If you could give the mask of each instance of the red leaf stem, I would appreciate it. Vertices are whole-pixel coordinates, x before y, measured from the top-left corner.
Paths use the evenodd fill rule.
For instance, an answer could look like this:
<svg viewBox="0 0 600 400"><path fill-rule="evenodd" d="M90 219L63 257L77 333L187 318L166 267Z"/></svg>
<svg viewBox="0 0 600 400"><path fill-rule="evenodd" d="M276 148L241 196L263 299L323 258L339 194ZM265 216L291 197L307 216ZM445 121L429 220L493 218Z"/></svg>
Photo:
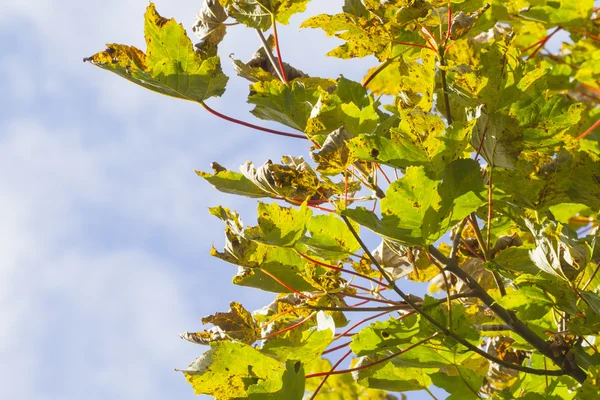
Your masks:
<svg viewBox="0 0 600 400"><path fill-rule="evenodd" d="M326 350L321 354L324 355L325 355L343 348L348 346L353 342L349 341L342 344Z"/></svg>
<svg viewBox="0 0 600 400"><path fill-rule="evenodd" d="M423 344L433 339L436 335L433 335L428 338L422 340L412 345L389 356L371 363L363 365L353 368L345 370L334 371L315 373L306 375L306 379L315 377L322 376L347 373L362 370L384 362L391 360L391 359Z"/></svg>
<svg viewBox="0 0 600 400"><path fill-rule="evenodd" d="M260 271L264 273L266 275L270 277L278 283L294 293L295 293L302 297L306 299L312 299L312 297L306 295L290 286L266 270L261 268Z"/></svg>
<svg viewBox="0 0 600 400"><path fill-rule="evenodd" d="M304 319L293 325L276 332L271 333L264 337L257 339L260 340L265 340L272 337L286 332L296 328L300 326L309 320L313 318L316 314L316 312L313 312L308 316Z"/></svg>
<svg viewBox="0 0 600 400"><path fill-rule="evenodd" d="M600 126L600 120L599 118L596 122L585 131L576 138L578 140L579 140L585 137L593 131L596 127Z"/></svg>
<svg viewBox="0 0 600 400"><path fill-rule="evenodd" d="M528 56L526 60L529 60L535 56L544 46L552 36L562 29L562 27L561 26L557 26L555 30L537 42L523 50L522 53L526 52L527 51L536 46L537 46L532 53Z"/></svg>
<svg viewBox="0 0 600 400"><path fill-rule="evenodd" d="M391 184L391 181L386 174L382 168L379 163L375 163L375 164L377 168L382 174L388 183L389 184Z"/></svg>
<svg viewBox="0 0 600 400"><path fill-rule="evenodd" d="M329 269L335 270L343 272L359 277L366 279L379 284L380 282L377 280L362 274L336 266L331 265L314 259L302 253L295 249L295 252L301 257L313 263Z"/></svg>
<svg viewBox="0 0 600 400"><path fill-rule="evenodd" d="M203 108L205 108L209 112L214 115L225 120L257 130L277 135L301 139L307 139L305 135L296 134L292 133L284 132L263 127L233 118L223 114L211 108L204 102L200 102Z"/></svg>
<svg viewBox="0 0 600 400"><path fill-rule="evenodd" d="M380 317L389 313L391 311L384 311L359 321L343 332L335 336L334 340L340 339L338 338L343 337L353 330L355 328L364 323L374 319ZM400 319L404 317L404 316L411 315L415 313L415 311L412 311L402 315Z"/></svg>
<svg viewBox="0 0 600 400"><path fill-rule="evenodd" d="M347 358L352 352L350 349L349 351L342 356L336 363L337 364L333 365L328 374L326 374L322 381L320 383L315 390L313 394L310 399L311 400L315 399L318 393L328 378L335 370L343 360Z"/></svg>
<svg viewBox="0 0 600 400"><path fill-rule="evenodd" d="M344 295L345 296L358 299L364 300L368 300L374 302L382 303L392 305L398 305L399 303L394 301L382 299L372 298L367 297L353 294L345 293L343 293Z"/></svg>
<svg viewBox="0 0 600 400"><path fill-rule="evenodd" d="M399 41L395 41L392 43L396 44L422 48L428 49L433 51L436 52L434 48L432 47L430 43L427 43L430 45L425 45L413 43ZM362 86L366 86L366 83L365 85Z"/></svg>
<svg viewBox="0 0 600 400"><path fill-rule="evenodd" d="M286 75L284 66L282 60L277 30L277 26L276 21L274 15L272 20L273 24L274 42L277 54L279 67L283 78L284 83L288 84L288 80Z"/></svg>

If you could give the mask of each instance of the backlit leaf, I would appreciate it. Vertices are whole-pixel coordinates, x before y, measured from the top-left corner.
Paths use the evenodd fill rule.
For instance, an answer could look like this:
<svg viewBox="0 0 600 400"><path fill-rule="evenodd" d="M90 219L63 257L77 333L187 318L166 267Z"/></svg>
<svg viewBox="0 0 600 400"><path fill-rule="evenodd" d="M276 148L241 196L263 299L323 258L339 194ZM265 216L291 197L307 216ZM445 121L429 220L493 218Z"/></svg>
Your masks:
<svg viewBox="0 0 600 400"><path fill-rule="evenodd" d="M258 327L251 314L243 308L242 304L235 302L230 302L230 312L215 313L216 314L202 318L202 323L205 324L209 323L218 327L223 331L232 339L248 344L252 344L258 339L259 335Z"/></svg>
<svg viewBox="0 0 600 400"><path fill-rule="evenodd" d="M516 290L508 293L499 300L499 303L504 307L510 310L516 311L519 318L526 320L534 320L542 317L549 312L553 305L553 302L544 291L534 286L524 286Z"/></svg>
<svg viewBox="0 0 600 400"><path fill-rule="evenodd" d="M197 175L203 178L221 192L239 195L254 198L268 197L268 193L266 193L243 175L240 173L229 171L225 169L215 170L213 175L207 172L195 171Z"/></svg>
<svg viewBox="0 0 600 400"><path fill-rule="evenodd" d="M283 377L287 367L274 359L262 354L257 350L245 344L238 342L219 341L211 344L211 349L198 358L183 372L186 378L195 390L195 394L205 394L214 396L218 400L225 400L248 397L248 393L269 395L277 392L283 388ZM295 394L293 398L301 398L304 389L298 385L298 389L301 393Z"/></svg>
<svg viewBox="0 0 600 400"><path fill-rule="evenodd" d="M214 96L221 96L224 92L228 78L222 72L219 57L212 57L204 58L194 51L192 44L183 27L173 19L165 19L157 13L154 4L150 3L147 9L145 17L145 35L147 47L146 54L134 47L116 44L109 44L104 52L98 53L84 60L104 69L113 72L126 79L143 87L162 94L190 101L200 102Z"/></svg>
<svg viewBox="0 0 600 400"><path fill-rule="evenodd" d="M480 194L483 189L478 163L468 159L460 159L449 165L444 174L442 181L435 181L428 177L423 167L412 167L408 169L403 177L392 184L381 202L382 216L381 221L376 215L360 210L345 210L345 214L367 228L387 237L409 245L421 245L433 243L454 225L483 204L483 200Z"/></svg>
<svg viewBox="0 0 600 400"><path fill-rule="evenodd" d="M304 235L308 221L311 217L312 213L304 203L298 211L293 207L284 208L275 203L269 204L259 203L258 208L258 221L259 225L255 227L248 227L243 235L248 239L270 245L288 247L292 246Z"/></svg>

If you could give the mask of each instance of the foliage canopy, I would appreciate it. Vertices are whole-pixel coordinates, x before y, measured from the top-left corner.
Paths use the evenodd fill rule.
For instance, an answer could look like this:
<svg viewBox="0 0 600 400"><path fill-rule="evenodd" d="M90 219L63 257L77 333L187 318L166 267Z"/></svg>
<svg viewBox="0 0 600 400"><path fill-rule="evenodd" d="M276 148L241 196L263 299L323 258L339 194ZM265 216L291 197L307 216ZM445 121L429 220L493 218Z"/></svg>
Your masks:
<svg viewBox="0 0 600 400"><path fill-rule="evenodd" d="M345 59L370 56L379 61L359 83L345 78L311 77L282 61L276 26L303 12L309 0L205 0L193 30L201 41L194 46L180 23L161 17L151 3L145 17L146 51L115 43L85 60L157 93L196 102L223 119L269 133L309 140L312 164L299 157L283 156L281 163L244 164L237 173L213 162L213 171L196 173L221 192L259 199L257 226L245 226L236 212L217 205L209 211L225 224L226 248L210 250L212 255L239 267L232 283L275 293L274 302L252 313L234 301L230 309L201 319L212 328L181 337L210 348L182 372L197 393L221 399L390 399L403 392L443 388L452 399L597 399L600 388L600 240L598 236L600 195L600 15L592 0L386 0L346 0L338 15L314 15L300 26L319 29L343 42L326 55ZM229 78L223 73L217 47L233 24L256 30L263 45L249 62L233 60L238 75L250 82L248 100L255 118L278 122L298 133L269 129L232 118L210 108L205 101L224 93ZM420 297L400 289L404 281L428 282L430 294ZM544 47L558 31L566 38L556 53ZM372 231L380 239L373 247L364 243L364 230Z"/></svg>

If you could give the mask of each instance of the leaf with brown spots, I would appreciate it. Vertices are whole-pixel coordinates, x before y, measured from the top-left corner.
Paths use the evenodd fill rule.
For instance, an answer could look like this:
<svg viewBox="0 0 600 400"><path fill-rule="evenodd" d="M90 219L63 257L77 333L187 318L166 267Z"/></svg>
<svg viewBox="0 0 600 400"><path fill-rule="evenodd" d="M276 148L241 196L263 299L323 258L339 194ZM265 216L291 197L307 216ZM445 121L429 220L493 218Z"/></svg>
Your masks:
<svg viewBox="0 0 600 400"><path fill-rule="evenodd" d="M154 4L150 2L145 15L145 36L147 47L146 54L135 47L117 44L108 44L106 50L83 60L101 68L112 72L147 89L166 95L190 101L201 102L211 97L220 96L224 93L228 78L222 71L219 57L203 57L195 52L192 44L183 27L173 19L165 19L157 13Z"/></svg>

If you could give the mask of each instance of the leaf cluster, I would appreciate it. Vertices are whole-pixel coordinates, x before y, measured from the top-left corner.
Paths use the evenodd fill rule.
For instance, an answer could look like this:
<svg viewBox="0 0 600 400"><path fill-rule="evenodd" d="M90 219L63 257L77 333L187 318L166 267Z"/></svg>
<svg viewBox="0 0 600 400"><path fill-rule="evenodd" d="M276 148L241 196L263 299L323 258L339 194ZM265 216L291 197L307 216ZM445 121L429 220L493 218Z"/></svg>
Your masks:
<svg viewBox="0 0 600 400"><path fill-rule="evenodd" d="M238 267L232 283L274 293L274 302L252 313L234 301L228 310L201 319L210 329L182 334L182 338L210 348L182 372L197 393L221 399L392 399L398 393L440 387L453 399L595 399L600 389L600 244L599 233L600 188L600 14L593 1L459 0L346 0L339 14L308 17L300 27L321 30L343 42L326 55L343 59L372 56L378 61L359 83L346 78L312 77L282 61L277 27L305 10L308 0L205 0L192 30L200 38L195 47L180 23L160 16L150 3L145 16L146 51L115 43L85 60L147 89L176 98L197 102L215 116L265 132L306 139L312 160L285 155L280 162L246 163L236 173L215 162L211 172L195 171L220 192L258 199L257 224L246 226L236 212L217 205L209 212L225 224L225 248L211 248L211 255ZM230 29L254 29L262 45L248 63L232 59L237 74L249 82L248 99L254 118L277 123L297 132L278 131L234 119L211 109L205 101L223 95L229 78L222 72L218 47ZM401 288L406 280L429 283L429 295L405 293ZM559 31L568 37L555 52L546 43Z"/></svg>

